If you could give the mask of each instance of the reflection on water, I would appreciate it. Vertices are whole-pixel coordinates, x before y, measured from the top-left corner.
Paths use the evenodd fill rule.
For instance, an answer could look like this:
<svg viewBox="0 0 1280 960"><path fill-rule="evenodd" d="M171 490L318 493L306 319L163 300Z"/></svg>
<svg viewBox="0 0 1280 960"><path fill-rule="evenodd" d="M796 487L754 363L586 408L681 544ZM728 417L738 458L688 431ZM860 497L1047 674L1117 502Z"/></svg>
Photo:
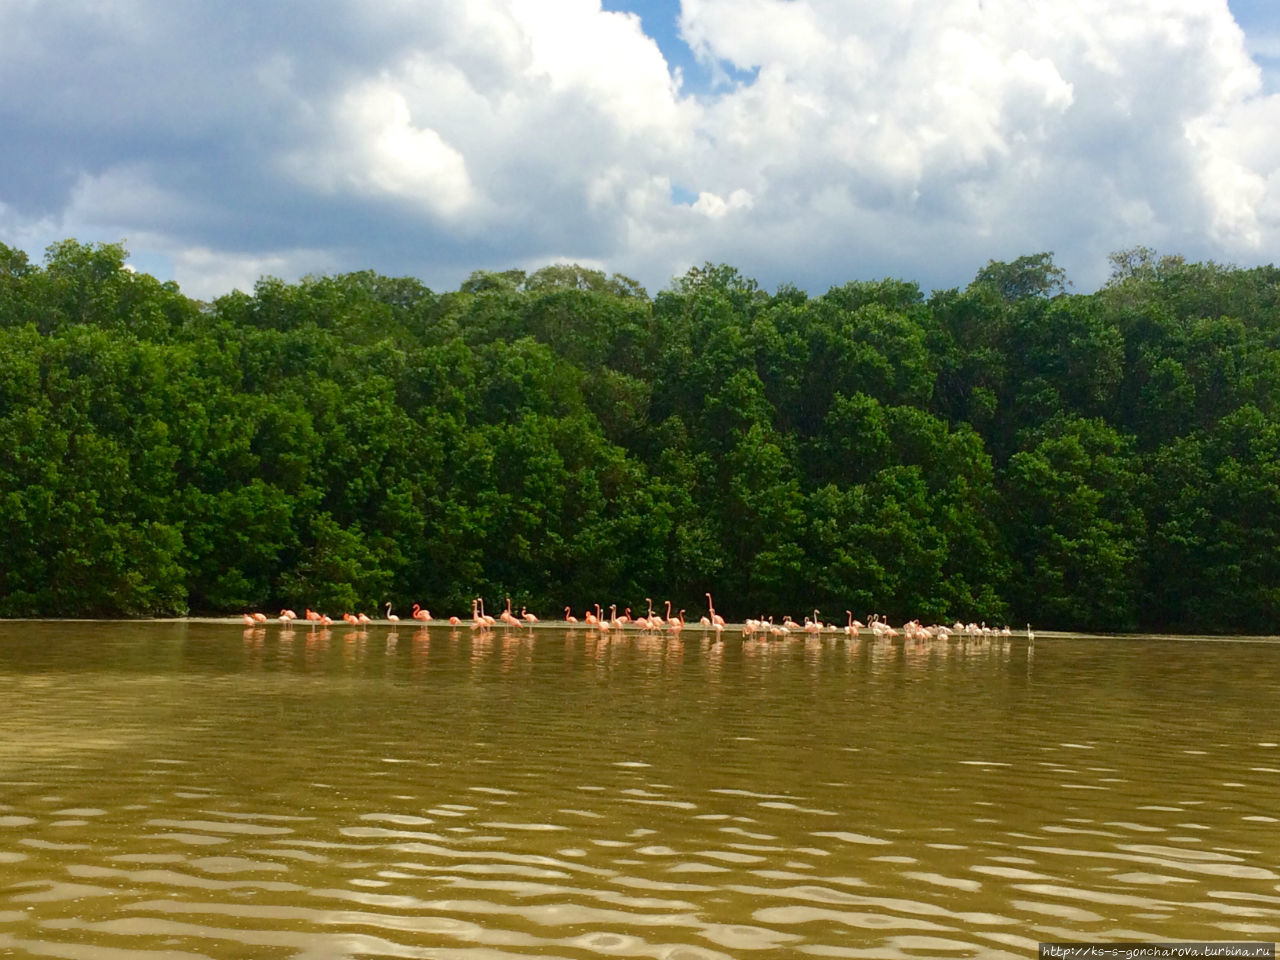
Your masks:
<svg viewBox="0 0 1280 960"><path fill-rule="evenodd" d="M572 957L1028 957L1041 940L1280 939L1280 731L1274 699L1280 674L1280 644L1114 640L1008 640L756 640L630 635L623 638L549 628L486 633L417 627L249 629L208 624L9 624L0 625L0 955L100 958Z"/></svg>

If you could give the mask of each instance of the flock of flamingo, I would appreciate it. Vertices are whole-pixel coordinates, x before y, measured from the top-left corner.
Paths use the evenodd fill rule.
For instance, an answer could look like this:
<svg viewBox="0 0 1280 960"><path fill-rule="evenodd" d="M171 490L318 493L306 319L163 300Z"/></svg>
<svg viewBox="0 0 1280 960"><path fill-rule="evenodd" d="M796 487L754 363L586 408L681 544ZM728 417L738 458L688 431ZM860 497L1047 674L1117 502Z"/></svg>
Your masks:
<svg viewBox="0 0 1280 960"><path fill-rule="evenodd" d="M908 640L947 640L953 635L969 637L1011 636L1010 627L993 628L982 622L924 625L918 620L912 620L895 629L880 615L870 615L865 624L846 609L847 621L844 625L823 622L816 608L800 625L787 615L778 623L773 616L745 620L741 630L743 636L785 637L792 634L818 635L841 634L855 638L867 629L875 639L901 636ZM616 604L610 605L607 614L598 603L584 613L582 620L572 614L572 607L565 607L563 619L549 622L575 627L580 626L606 634L631 628L652 632L663 631L679 634L686 626L685 610L680 608L673 617L671 600L665 601L665 614L655 613L652 600L646 597L647 613L634 617L629 606L619 616ZM470 619L450 615L446 622L452 626L468 625L472 630L485 630L502 624L507 627L528 628L543 621L522 606L518 615L513 612L511 599L506 597L506 608L496 617L485 613L483 598L472 600ZM698 624L703 632L713 631L717 638L728 625L722 616L716 613L710 592L707 592L708 614L701 617ZM313 626L326 626L335 622L330 617L307 608L303 618ZM411 615L412 619L425 624L438 622L428 610L415 603ZM343 613L341 620L358 626L377 622L363 613ZM271 618L260 612L242 614L242 620L248 627L268 623ZM283 608L276 620L284 625L299 619L293 610ZM385 603L385 622L396 623L401 619L392 612L392 602ZM1034 635L1028 623L1027 638L1034 641Z"/></svg>

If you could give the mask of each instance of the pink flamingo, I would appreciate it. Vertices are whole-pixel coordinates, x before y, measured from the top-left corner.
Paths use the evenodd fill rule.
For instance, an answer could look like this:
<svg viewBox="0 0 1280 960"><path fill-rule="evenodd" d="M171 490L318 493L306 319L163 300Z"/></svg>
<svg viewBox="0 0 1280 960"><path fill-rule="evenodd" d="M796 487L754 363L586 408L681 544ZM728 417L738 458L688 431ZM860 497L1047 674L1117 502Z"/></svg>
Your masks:
<svg viewBox="0 0 1280 960"><path fill-rule="evenodd" d="M322 615L314 611L309 608L305 608L305 619L309 621L319 621Z"/></svg>
<svg viewBox="0 0 1280 960"><path fill-rule="evenodd" d="M538 622L539 618L531 613L527 612L526 607L522 606L521 617L527 624L532 624Z"/></svg>
<svg viewBox="0 0 1280 960"><path fill-rule="evenodd" d="M683 626L682 618L679 622L676 618L671 616L671 600L665 601L666 607L666 621L669 626L674 626L679 623Z"/></svg>
<svg viewBox="0 0 1280 960"><path fill-rule="evenodd" d="M662 619L654 612L651 598L646 597L647 615L637 619L637 621L643 629L650 630L657 629L662 623Z"/></svg>
<svg viewBox="0 0 1280 960"><path fill-rule="evenodd" d="M516 618L512 611L512 602L509 596L506 600L507 605L505 610L498 616L502 621L514 626L519 626L519 622Z"/></svg>
<svg viewBox="0 0 1280 960"><path fill-rule="evenodd" d="M425 622L430 622L432 619L431 615L429 611L422 608L416 602L413 606L412 617L413 619Z"/></svg>
<svg viewBox="0 0 1280 960"><path fill-rule="evenodd" d="M252 627L257 625L257 621L253 617L246 613L247 614L242 614L242 620L245 625Z"/></svg>
<svg viewBox="0 0 1280 960"><path fill-rule="evenodd" d="M565 623L575 624L579 622L577 618L571 614L571 607L567 606L564 608L565 616Z"/></svg>
<svg viewBox="0 0 1280 960"><path fill-rule="evenodd" d="M392 613L391 614L392 602L387 602L385 606L386 608L386 620L393 622L398 622L400 618Z"/></svg>
<svg viewBox="0 0 1280 960"><path fill-rule="evenodd" d="M372 622L370 617L363 613L359 613L357 616L357 622L363 625Z"/></svg>
<svg viewBox="0 0 1280 960"><path fill-rule="evenodd" d="M716 613L714 607L711 594L708 591L705 595L708 600L708 604L711 622L725 627L725 622L724 618Z"/></svg>
<svg viewBox="0 0 1280 960"><path fill-rule="evenodd" d="M669 629L674 633L679 633L683 628L685 624L684 609L680 609L678 619L671 618L669 622Z"/></svg>

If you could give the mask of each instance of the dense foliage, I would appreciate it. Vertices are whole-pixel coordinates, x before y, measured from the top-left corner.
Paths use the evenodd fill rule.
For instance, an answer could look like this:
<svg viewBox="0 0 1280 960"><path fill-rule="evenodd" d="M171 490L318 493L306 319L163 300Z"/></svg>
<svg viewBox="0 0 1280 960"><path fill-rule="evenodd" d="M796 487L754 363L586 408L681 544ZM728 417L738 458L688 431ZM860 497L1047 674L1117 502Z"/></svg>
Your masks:
<svg viewBox="0 0 1280 960"><path fill-rule="evenodd" d="M205 305L126 265L122 246L62 242L39 264L0 244L0 615L156 615L306 605L331 611L421 601L438 613L467 612L472 596L508 597L544 615L598 601L638 605L646 594L695 609L706 589L733 618L812 609L886 612L891 618L1025 620L1064 628L1276 631L1280 589L1280 271L1188 263L1140 249L1116 255L1112 282L1092 295L1071 295L1048 254L988 265L968 288L925 295L909 281L852 282L814 298L790 286L769 294L728 266L696 268L651 299L634 281L572 266L474 275L455 293L366 272L285 283L271 278Z"/></svg>

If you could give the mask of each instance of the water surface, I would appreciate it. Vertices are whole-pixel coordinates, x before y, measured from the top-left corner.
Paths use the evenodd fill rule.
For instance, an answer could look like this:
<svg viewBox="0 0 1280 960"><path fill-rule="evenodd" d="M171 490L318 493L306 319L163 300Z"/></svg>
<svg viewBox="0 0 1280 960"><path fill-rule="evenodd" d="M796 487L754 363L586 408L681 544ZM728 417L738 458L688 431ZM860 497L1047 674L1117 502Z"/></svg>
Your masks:
<svg viewBox="0 0 1280 960"><path fill-rule="evenodd" d="M491 632L410 627L251 629L219 624L0 623L0 955L82 960L391 957L485 960L499 958L1030 957L1039 940L1280 940L1280 644L1064 638L932 641L704 639L704 635L600 637L583 629Z"/></svg>

